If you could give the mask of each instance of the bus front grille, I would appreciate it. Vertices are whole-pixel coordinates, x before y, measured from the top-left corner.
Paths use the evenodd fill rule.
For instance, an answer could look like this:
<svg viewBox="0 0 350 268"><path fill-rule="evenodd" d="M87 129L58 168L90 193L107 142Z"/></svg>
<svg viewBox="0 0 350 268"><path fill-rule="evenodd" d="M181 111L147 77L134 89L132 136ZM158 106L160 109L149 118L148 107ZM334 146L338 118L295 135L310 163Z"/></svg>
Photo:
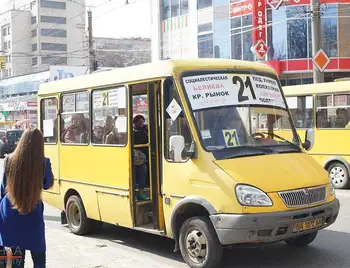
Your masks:
<svg viewBox="0 0 350 268"><path fill-rule="evenodd" d="M326 186L322 186L320 187L306 188L288 191L280 192L278 193L287 207L296 207L315 204L316 203L322 202L326 200L326 194L327 190Z"/></svg>

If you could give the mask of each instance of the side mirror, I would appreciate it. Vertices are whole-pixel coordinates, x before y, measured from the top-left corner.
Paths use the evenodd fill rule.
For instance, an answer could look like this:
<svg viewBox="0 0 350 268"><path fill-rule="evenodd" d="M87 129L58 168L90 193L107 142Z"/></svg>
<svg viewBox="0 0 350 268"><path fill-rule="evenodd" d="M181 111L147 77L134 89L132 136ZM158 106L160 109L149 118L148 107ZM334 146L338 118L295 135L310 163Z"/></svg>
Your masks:
<svg viewBox="0 0 350 268"><path fill-rule="evenodd" d="M175 136L171 136L169 140L169 150L171 158L174 162L180 162L184 159L182 157L182 153L185 148L185 140L183 136L179 135L173 135Z"/></svg>
<svg viewBox="0 0 350 268"><path fill-rule="evenodd" d="M305 135L305 141L303 145L304 148L309 151L310 150L313 148L314 144L314 138L315 140L314 134L314 130L312 129L307 129Z"/></svg>

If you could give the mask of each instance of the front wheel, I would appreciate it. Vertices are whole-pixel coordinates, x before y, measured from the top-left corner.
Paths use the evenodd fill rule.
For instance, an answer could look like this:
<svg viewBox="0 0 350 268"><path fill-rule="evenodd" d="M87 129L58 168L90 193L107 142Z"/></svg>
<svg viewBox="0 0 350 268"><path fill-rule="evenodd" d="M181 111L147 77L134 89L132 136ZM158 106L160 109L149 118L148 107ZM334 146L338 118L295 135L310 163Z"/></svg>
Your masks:
<svg viewBox="0 0 350 268"><path fill-rule="evenodd" d="M290 239L291 240L286 240L287 245L294 247L304 247L312 243L315 239L318 233L317 231L308 234L302 235L298 237Z"/></svg>
<svg viewBox="0 0 350 268"><path fill-rule="evenodd" d="M83 235L91 231L92 224L92 220L87 217L85 209L83 205L83 203L80 197L74 195L70 197L69 198L66 205L66 212L67 222L69 227L72 232L73 233L79 235Z"/></svg>
<svg viewBox="0 0 350 268"><path fill-rule="evenodd" d="M181 253L183 258L189 267L194 268L215 268L220 267L221 257L222 259L223 248L221 244L218 239L217 235L209 219L205 217L193 217L186 220L182 225L180 230L179 243Z"/></svg>
<svg viewBox="0 0 350 268"><path fill-rule="evenodd" d="M329 175L333 182L336 189L347 189L349 186L350 181L349 180L349 173L347 168L343 163L339 162L335 162L329 166L328 171Z"/></svg>

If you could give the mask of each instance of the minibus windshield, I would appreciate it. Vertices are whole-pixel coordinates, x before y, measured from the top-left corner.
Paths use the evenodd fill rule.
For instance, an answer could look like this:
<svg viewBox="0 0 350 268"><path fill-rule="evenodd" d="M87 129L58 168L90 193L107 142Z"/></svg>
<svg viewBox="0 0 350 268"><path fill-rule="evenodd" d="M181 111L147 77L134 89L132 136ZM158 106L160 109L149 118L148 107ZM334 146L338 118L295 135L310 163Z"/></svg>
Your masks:
<svg viewBox="0 0 350 268"><path fill-rule="evenodd" d="M280 86L277 79L263 75L259 75L248 73L240 74L230 73L208 73L206 74L183 76L182 81L196 124L203 145L207 151L221 151L236 152L238 156L243 155L266 154L279 152L296 151L301 152L299 141L282 94ZM290 133L287 137L280 137L273 132L282 121L284 126L288 126Z"/></svg>

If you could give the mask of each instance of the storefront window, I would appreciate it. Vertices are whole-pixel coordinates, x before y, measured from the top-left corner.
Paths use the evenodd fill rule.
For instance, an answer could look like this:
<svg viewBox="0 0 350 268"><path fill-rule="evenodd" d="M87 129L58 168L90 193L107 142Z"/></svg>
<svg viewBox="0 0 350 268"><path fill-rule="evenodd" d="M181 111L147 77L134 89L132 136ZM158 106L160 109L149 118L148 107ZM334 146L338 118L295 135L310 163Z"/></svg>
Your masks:
<svg viewBox="0 0 350 268"><path fill-rule="evenodd" d="M213 33L208 33L210 34L206 34L200 35L198 37L198 52L199 58L213 58L213 48L214 50L213 43Z"/></svg>
<svg viewBox="0 0 350 268"><path fill-rule="evenodd" d="M229 18L224 20L216 20L214 23L214 36L215 54L215 58L223 58L230 59L230 39L229 41L230 35L230 22Z"/></svg>

